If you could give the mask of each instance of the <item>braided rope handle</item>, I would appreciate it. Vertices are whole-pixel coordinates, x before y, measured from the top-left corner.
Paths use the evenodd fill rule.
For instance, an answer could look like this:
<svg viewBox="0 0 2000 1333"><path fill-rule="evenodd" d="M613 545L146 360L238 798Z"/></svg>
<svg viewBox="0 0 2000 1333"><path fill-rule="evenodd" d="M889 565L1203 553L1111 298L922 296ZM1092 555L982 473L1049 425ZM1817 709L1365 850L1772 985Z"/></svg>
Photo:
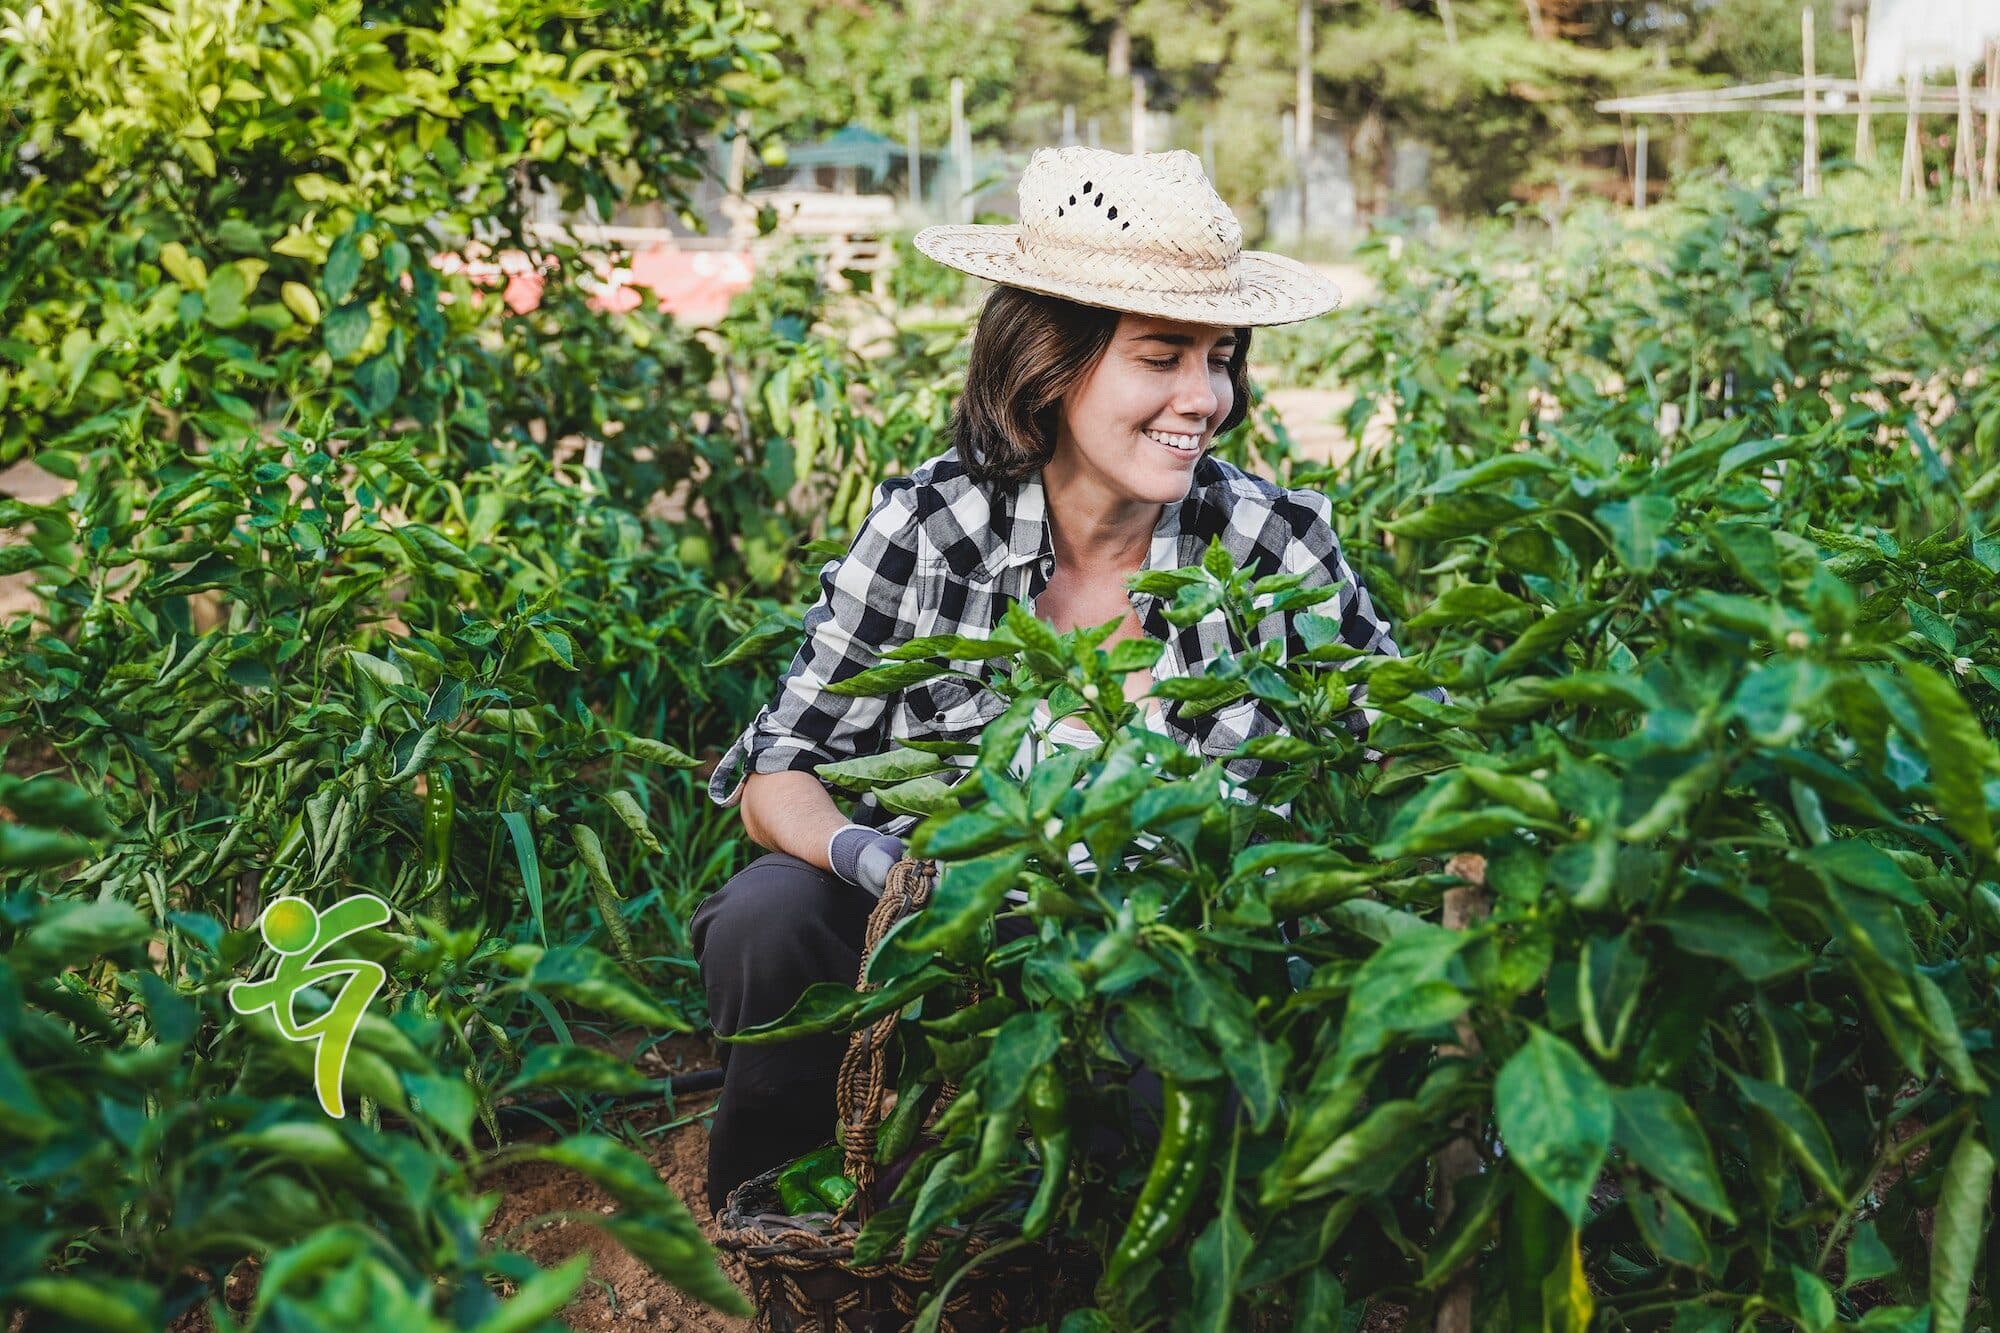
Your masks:
<svg viewBox="0 0 2000 1333"><path fill-rule="evenodd" d="M875 1149L888 1089L885 1085L886 1048L895 1031L898 1015L894 1010L852 1035L841 1066L836 1087L836 1102L844 1155L844 1173L858 1187L848 1209L864 1222L872 1210L872 1187L876 1177ZM857 991L865 993L878 989L867 980L868 965L882 939L901 918L920 910L929 902L938 874L935 860L905 858L891 868L883 892L868 921Z"/></svg>

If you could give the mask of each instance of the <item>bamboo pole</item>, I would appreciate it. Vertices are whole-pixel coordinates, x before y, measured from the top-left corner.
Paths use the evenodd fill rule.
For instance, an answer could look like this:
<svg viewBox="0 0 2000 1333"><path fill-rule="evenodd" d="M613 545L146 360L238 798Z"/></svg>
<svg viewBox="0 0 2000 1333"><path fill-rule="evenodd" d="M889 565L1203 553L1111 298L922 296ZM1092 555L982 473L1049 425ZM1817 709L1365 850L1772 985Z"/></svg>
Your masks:
<svg viewBox="0 0 2000 1333"><path fill-rule="evenodd" d="M1859 104L1855 152L1856 159L1865 165L1873 165L1874 147L1871 128L1869 91L1866 80L1866 22L1863 15L1856 13L1851 19L1851 35L1854 55L1855 75L1858 91Z"/></svg>
<svg viewBox="0 0 2000 1333"><path fill-rule="evenodd" d="M1906 108L1905 131L1899 199L1907 203L1923 185L1914 71L1906 69L1905 76Z"/></svg>
<svg viewBox="0 0 2000 1333"><path fill-rule="evenodd" d="M1815 16L1812 7L1806 6L1801 12L1805 110L1802 183L1805 198L1817 198L1819 194L1819 145L1817 107L1815 37Z"/></svg>

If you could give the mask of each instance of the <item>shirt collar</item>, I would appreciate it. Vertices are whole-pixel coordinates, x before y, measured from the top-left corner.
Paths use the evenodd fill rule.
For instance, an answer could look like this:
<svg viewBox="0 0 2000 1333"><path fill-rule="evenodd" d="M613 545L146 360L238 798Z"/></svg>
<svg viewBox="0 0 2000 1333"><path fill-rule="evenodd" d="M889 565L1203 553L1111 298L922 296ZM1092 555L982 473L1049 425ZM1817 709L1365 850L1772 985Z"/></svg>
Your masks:
<svg viewBox="0 0 2000 1333"><path fill-rule="evenodd" d="M1039 468L1011 490L1000 490L993 503L995 535L1005 532L1005 541L996 543L982 564L986 577L997 579L1003 572L1053 555L1052 528L1049 522L1045 489ZM1181 556L1182 533L1189 528L1184 516L1204 503L1204 492L1217 471L1212 459L1205 454L1196 464L1189 491L1181 501L1164 505L1153 534L1145 569L1174 569L1185 563Z"/></svg>

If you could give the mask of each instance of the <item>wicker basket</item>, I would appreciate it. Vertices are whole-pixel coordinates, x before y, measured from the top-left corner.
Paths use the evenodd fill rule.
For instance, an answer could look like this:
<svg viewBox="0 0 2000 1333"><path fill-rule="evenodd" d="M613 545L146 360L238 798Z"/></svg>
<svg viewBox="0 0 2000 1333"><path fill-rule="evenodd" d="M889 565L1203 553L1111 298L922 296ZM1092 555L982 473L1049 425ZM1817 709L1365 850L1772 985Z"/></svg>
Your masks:
<svg viewBox="0 0 2000 1333"><path fill-rule="evenodd" d="M843 1170L858 1188L848 1207L838 1214L788 1215L775 1189L780 1166L732 1190L720 1215L719 1247L737 1254L747 1270L759 1328L778 1333L875 1333L908 1328L933 1286L935 1264L947 1249L971 1259L990 1247L989 1238L945 1227L928 1239L908 1263L853 1264L853 1243L874 1204L876 1137L891 1089L885 1077L885 1053L898 1017L893 1012L853 1034L839 1074L836 1098L845 1151ZM1066 1309L1088 1301L1091 1258L1082 1252L1040 1244L1009 1248L980 1263L951 1287L939 1326L943 1333L1003 1333L1056 1319ZM865 979L867 960L892 925L927 904L938 872L934 861L907 859L896 864L868 924L859 990L873 989Z"/></svg>

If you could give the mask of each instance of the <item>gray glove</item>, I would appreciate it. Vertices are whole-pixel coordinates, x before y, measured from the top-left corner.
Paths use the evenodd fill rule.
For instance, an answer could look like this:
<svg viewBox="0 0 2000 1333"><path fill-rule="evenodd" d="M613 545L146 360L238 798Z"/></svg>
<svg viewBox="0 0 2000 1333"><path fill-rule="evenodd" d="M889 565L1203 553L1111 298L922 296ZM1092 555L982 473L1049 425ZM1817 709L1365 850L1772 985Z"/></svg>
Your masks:
<svg viewBox="0 0 2000 1333"><path fill-rule="evenodd" d="M834 833L829 843L828 856L833 871L842 879L863 888L878 899L884 890L889 871L906 854L903 840L858 824L850 823Z"/></svg>

